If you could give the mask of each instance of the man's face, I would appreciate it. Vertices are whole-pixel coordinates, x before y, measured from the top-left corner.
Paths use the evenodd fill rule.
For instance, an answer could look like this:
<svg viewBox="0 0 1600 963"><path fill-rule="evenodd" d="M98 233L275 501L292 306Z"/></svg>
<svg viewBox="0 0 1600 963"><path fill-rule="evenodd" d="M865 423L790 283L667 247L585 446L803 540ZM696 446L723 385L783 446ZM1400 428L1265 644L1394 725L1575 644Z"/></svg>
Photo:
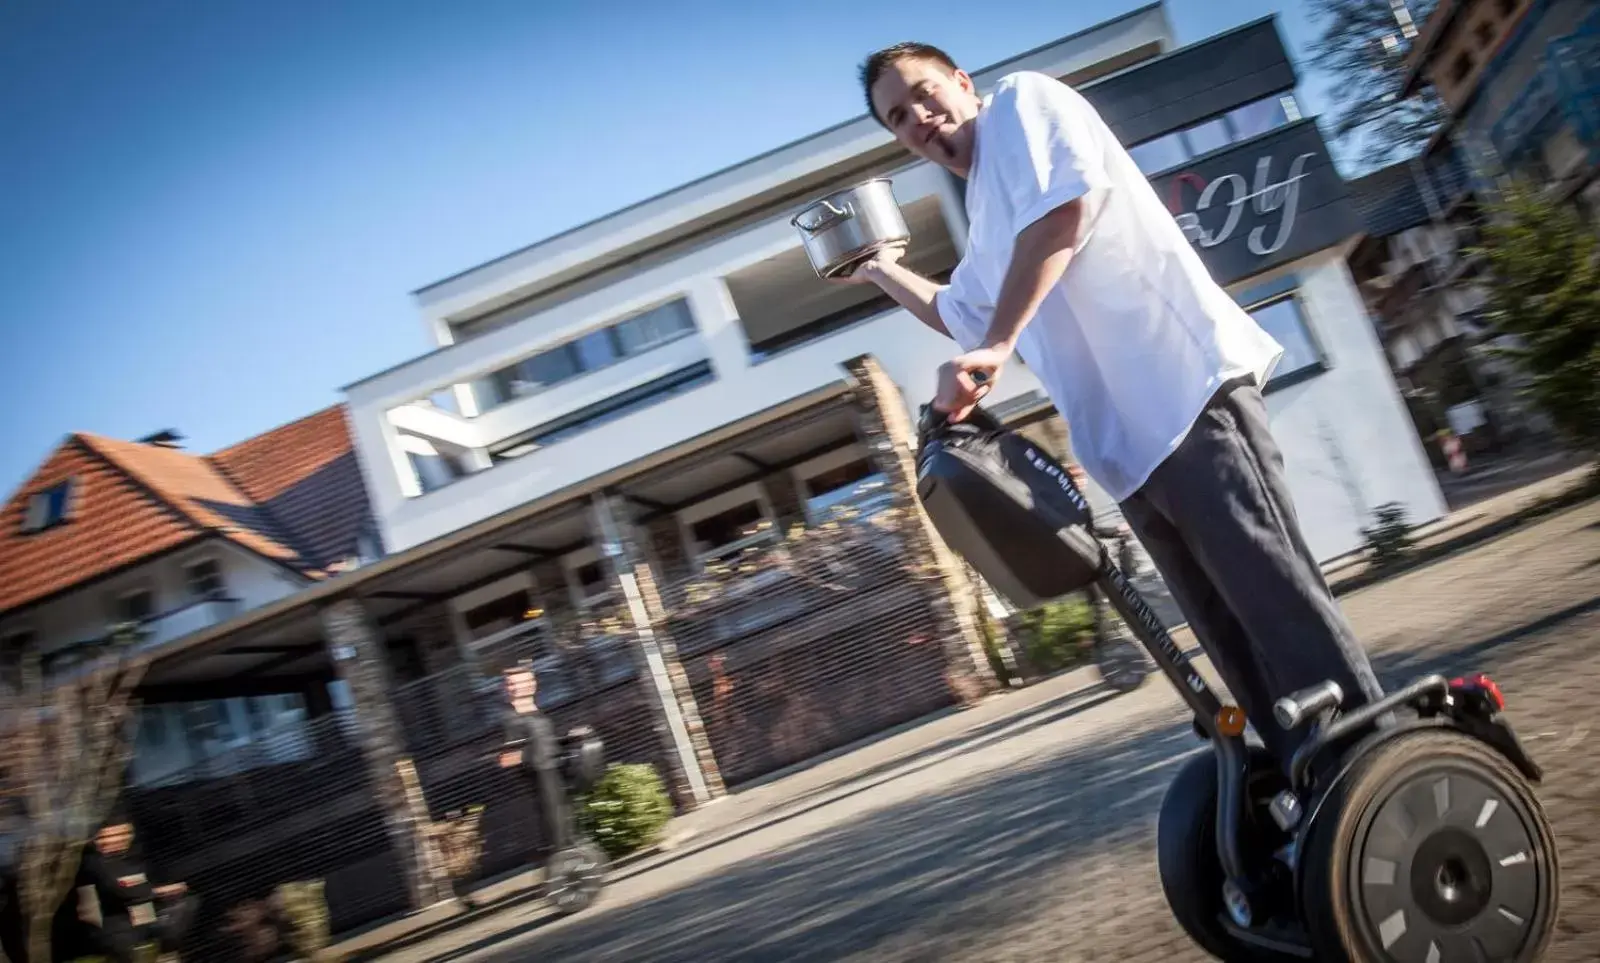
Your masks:
<svg viewBox="0 0 1600 963"><path fill-rule="evenodd" d="M509 696L512 701L535 698L537 686L536 680L532 672L525 669L514 669L506 673L506 679Z"/></svg>
<svg viewBox="0 0 1600 963"><path fill-rule="evenodd" d="M917 58L903 58L887 68L872 87L871 94L874 110L900 143L917 156L964 175L972 165L975 137L975 119L982 104L969 75L959 69L953 73L941 64Z"/></svg>
<svg viewBox="0 0 1600 963"><path fill-rule="evenodd" d="M124 823L103 828L96 834L96 845L103 853L116 854L125 851L132 842L132 826Z"/></svg>

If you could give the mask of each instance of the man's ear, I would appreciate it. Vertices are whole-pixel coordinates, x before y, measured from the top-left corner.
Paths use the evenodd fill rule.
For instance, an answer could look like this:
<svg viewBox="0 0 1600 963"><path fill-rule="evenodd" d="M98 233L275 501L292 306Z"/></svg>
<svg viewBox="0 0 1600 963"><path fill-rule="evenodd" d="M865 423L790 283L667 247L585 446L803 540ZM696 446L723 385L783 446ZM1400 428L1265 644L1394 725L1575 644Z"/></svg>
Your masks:
<svg viewBox="0 0 1600 963"><path fill-rule="evenodd" d="M976 96L976 90L975 83L968 73L958 68L955 72L955 76L963 90Z"/></svg>

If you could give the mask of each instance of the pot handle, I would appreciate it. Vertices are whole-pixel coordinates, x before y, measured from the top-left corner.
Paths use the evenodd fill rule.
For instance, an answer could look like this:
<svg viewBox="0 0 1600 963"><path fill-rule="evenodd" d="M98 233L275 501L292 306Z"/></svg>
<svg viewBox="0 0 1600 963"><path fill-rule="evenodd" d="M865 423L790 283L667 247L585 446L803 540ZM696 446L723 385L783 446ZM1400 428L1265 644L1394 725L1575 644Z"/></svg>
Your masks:
<svg viewBox="0 0 1600 963"><path fill-rule="evenodd" d="M808 234L815 234L828 226L840 221L853 217L854 213L848 204L842 208L834 205L831 201L825 199L818 204L827 212L810 224L802 223L800 219L805 212L795 216L791 223Z"/></svg>

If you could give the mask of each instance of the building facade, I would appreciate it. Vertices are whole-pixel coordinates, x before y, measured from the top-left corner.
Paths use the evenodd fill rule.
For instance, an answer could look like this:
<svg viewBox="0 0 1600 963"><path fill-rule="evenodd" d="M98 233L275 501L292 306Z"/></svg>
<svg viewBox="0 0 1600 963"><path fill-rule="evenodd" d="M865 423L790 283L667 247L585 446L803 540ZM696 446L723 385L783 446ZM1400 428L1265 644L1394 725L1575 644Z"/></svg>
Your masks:
<svg viewBox="0 0 1600 963"><path fill-rule="evenodd" d="M1556 197L1573 202L1593 221L1600 215L1600 64L1600 5L1591 0L1444 0L1432 12L1407 57L1406 94L1428 84L1437 92L1447 117L1430 153L1439 153L1443 141L1472 174L1477 190L1489 190L1497 177L1517 174L1545 187Z"/></svg>

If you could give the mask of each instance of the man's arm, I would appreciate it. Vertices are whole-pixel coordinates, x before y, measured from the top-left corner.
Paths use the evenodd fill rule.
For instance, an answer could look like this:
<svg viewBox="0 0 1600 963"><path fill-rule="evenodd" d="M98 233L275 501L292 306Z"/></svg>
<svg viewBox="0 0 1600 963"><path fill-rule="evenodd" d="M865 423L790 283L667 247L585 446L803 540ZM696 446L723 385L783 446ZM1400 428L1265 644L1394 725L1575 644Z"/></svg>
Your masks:
<svg viewBox="0 0 1600 963"><path fill-rule="evenodd" d="M873 283L905 309L934 331L947 337L951 336L937 308L936 299L939 293L947 287L922 276L899 263L902 249L894 248L885 251L858 267L851 277Z"/></svg>
<svg viewBox="0 0 1600 963"><path fill-rule="evenodd" d="M1008 352L1013 349L1023 329L1033 318L1046 293L1059 282L1082 238L1084 199L1079 197L1045 214L1022 231L1014 244L1012 256L982 348L1000 348Z"/></svg>

